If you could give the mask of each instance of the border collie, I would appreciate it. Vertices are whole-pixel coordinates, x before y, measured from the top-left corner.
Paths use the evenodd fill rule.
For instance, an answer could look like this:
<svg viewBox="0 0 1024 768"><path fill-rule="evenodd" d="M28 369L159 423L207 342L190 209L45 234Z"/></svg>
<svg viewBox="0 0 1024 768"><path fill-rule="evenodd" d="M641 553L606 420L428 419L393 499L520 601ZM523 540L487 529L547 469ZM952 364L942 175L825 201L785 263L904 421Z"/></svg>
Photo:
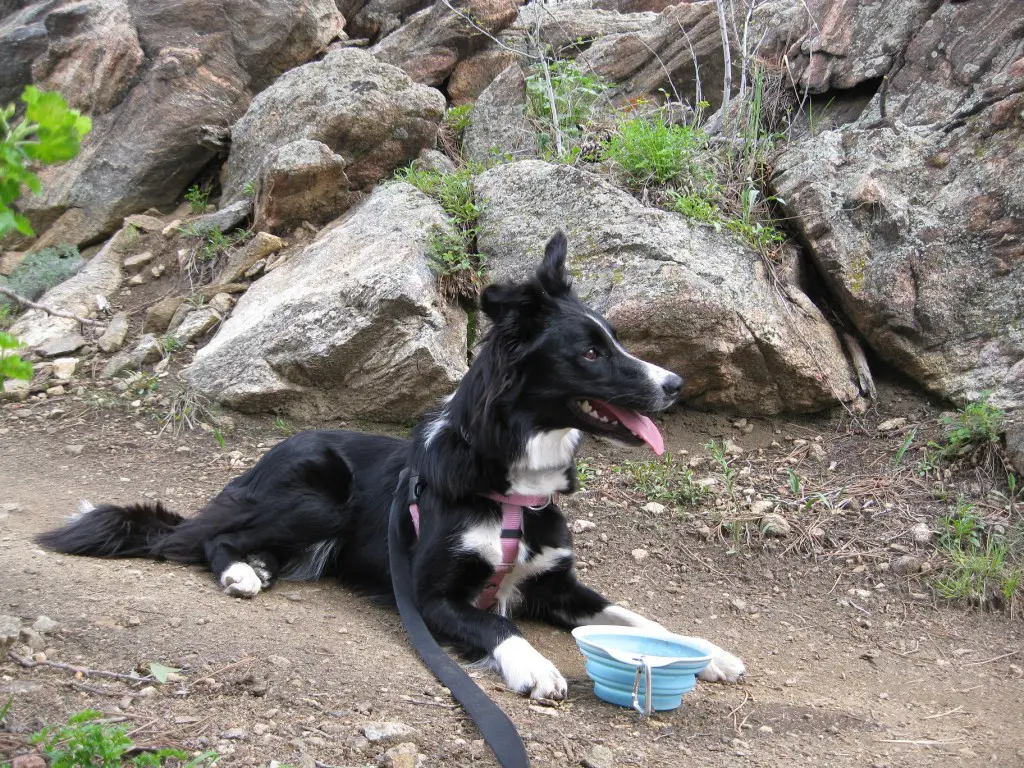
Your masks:
<svg viewBox="0 0 1024 768"><path fill-rule="evenodd" d="M683 384L680 376L628 354L607 321L575 297L565 270L566 239L560 231L550 241L534 277L523 283L489 285L480 303L491 324L477 356L457 390L419 424L411 440L332 430L303 432L277 445L188 520L155 503L91 508L61 528L39 536L40 545L59 552L98 557L141 557L208 565L227 594L251 599L278 579L309 580L333 576L381 595L392 595L387 538L389 509L399 473L407 466L418 479L418 532L409 514L403 514L403 536L416 543L410 552L416 604L435 637L497 668L509 689L536 698L563 699L568 684L553 664L524 639L511 617L516 614L568 628L595 623L660 628L658 624L611 602L576 579L570 530L554 498L576 490L574 455L584 433L662 451L661 434L644 412L658 412L674 404ZM502 505L490 497L496 494L543 497L543 503L523 510L518 555L498 589L491 611L476 603L502 559ZM746 672L740 658L706 642L712 662L701 675L703 680L735 682Z"/></svg>

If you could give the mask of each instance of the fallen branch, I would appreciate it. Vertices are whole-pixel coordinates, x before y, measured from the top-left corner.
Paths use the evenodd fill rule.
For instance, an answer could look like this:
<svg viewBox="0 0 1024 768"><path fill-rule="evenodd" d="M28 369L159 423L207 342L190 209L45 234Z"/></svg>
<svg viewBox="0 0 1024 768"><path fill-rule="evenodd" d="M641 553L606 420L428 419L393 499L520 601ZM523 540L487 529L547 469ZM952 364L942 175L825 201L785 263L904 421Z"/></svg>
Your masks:
<svg viewBox="0 0 1024 768"><path fill-rule="evenodd" d="M48 661L36 661L20 656L13 651L8 651L8 657L24 668L47 667L71 672L77 675L100 677L127 681L135 684L153 681L153 676L136 676L100 670L93 670L64 663Z"/></svg>
<svg viewBox="0 0 1024 768"><path fill-rule="evenodd" d="M87 318L53 309L45 305L40 304L27 299L0 285L0 294L7 296L27 308L39 310L56 317L73 320L82 324L94 326L101 326L105 324L88 318Z"/></svg>

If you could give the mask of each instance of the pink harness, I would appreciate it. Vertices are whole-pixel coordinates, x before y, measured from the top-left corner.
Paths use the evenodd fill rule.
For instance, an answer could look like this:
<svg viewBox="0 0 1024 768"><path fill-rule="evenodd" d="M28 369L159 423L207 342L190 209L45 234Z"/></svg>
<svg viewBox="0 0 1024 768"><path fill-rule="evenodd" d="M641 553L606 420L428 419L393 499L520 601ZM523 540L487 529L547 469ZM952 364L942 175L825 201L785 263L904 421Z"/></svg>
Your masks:
<svg viewBox="0 0 1024 768"><path fill-rule="evenodd" d="M505 496L495 493L488 493L487 497L501 504L503 517L500 538L502 557L501 563L495 566L494 572L488 579L482 592L477 601L477 607L483 610L490 610L496 605L498 591L503 580L515 567L523 534L523 508L541 509L552 503L554 497L540 496ZM413 524L418 538L420 529L420 511L417 503L411 502L409 509Z"/></svg>

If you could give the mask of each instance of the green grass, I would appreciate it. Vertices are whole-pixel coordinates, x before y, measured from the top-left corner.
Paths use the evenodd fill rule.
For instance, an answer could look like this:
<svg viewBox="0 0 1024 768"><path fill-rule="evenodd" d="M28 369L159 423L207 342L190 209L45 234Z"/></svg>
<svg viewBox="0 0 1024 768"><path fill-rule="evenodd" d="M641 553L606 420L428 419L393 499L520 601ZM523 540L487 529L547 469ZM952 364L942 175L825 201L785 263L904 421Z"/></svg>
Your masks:
<svg viewBox="0 0 1024 768"><path fill-rule="evenodd" d="M162 337L161 341L165 354L171 355L179 351L185 347L184 343L174 335L167 334Z"/></svg>
<svg viewBox="0 0 1024 768"><path fill-rule="evenodd" d="M951 459L962 456L981 447L988 447L998 442L1005 413L988 402L990 393L985 392L976 400L969 402L953 416L943 419L946 430L945 442L939 447L943 458Z"/></svg>
<svg viewBox="0 0 1024 768"><path fill-rule="evenodd" d="M720 224L722 215L716 203L696 192L682 193L676 190L669 190L668 195L671 209L692 220L702 223L715 225Z"/></svg>
<svg viewBox="0 0 1024 768"><path fill-rule="evenodd" d="M667 452L664 457L658 459L626 461L617 466L613 467L613 471L620 475L627 485L650 501L655 501L680 506L696 504L705 494L705 489L695 483L692 472L674 459Z"/></svg>
<svg viewBox="0 0 1024 768"><path fill-rule="evenodd" d="M947 565L934 583L936 591L943 598L960 601L983 607L998 607L1014 616L1024 580L1024 565L1021 561L1024 553L1024 536L1019 528L1009 535L1001 528L989 527L973 505L960 500L957 505L938 521L939 536L936 549L946 557Z"/></svg>
<svg viewBox="0 0 1024 768"><path fill-rule="evenodd" d="M428 265L437 277L439 290L447 300L475 297L484 281L487 263L486 256L476 252L475 246L481 209L475 198L473 184L475 176L484 170L483 166L476 163L468 163L454 173L443 174L436 171L409 167L401 169L396 173L396 178L406 182L438 201L454 225L454 232L448 232L439 227L432 228L426 240Z"/></svg>
<svg viewBox="0 0 1024 768"><path fill-rule="evenodd" d="M470 126L473 104L468 104L450 107L446 112L444 118L444 126L456 136L460 135Z"/></svg>
<svg viewBox="0 0 1024 768"><path fill-rule="evenodd" d="M125 765L137 768L159 768L172 765L182 768L195 768L212 765L217 759L217 753L209 752L193 757L181 750L167 749L148 751L129 757L128 753L135 751L137 747L128 734L127 727L102 722L103 713L93 710L85 710L69 717L66 725L48 726L33 734L29 740L45 755L51 768L120 768Z"/></svg>
<svg viewBox="0 0 1024 768"><path fill-rule="evenodd" d="M38 299L47 291L74 275L84 266L85 262L80 256L77 248L69 246L43 248L38 251L28 253L20 264L6 277L0 276L0 284L25 298L33 301ZM0 296L0 308L6 307L8 313L12 315L18 312L18 303L6 296Z"/></svg>
<svg viewBox="0 0 1024 768"><path fill-rule="evenodd" d="M619 168L632 186L640 188L651 184L658 185L681 181L689 192L699 192L714 182L714 169L709 162L708 135L698 127L670 124L659 116L645 116L622 122L606 146L604 158Z"/></svg>
<svg viewBox="0 0 1024 768"><path fill-rule="evenodd" d="M210 192L209 188L202 188L197 184L192 184L184 195L184 199L189 203L191 212L195 214L203 213L206 209L210 196Z"/></svg>

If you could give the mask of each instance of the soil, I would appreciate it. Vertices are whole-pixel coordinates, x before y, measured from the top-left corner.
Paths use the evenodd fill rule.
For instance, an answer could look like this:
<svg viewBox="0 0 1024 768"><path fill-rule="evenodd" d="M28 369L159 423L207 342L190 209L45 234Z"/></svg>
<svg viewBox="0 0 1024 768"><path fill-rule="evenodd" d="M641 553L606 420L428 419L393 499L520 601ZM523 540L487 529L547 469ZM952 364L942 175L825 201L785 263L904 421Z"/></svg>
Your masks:
<svg viewBox="0 0 1024 768"><path fill-rule="evenodd" d="M563 503L568 516L598 523L576 538L584 581L677 632L707 637L743 657L750 673L739 686L700 684L678 710L644 719L595 699L571 636L542 625L524 624L525 634L570 680L570 699L559 707L542 707L508 692L492 672L477 672L478 682L517 722L535 765L579 765L597 743L610 747L618 766L814 765L829 766L1024 765L1024 735L1019 729L1024 697L1020 620L937 601L926 576L898 577L889 562L908 551L931 563L935 553L917 548L908 532L916 521L934 522L945 508L929 477L888 466L911 428L927 430L938 424L936 407L899 385L887 385L880 398L885 406L858 419L846 413L810 419L741 421L679 410L664 420L666 443L681 464L692 462L695 478L715 475L703 444L724 437L742 446L736 494L751 486L748 498L784 496L791 468L806 488L846 503L781 506L794 528L786 538L766 539L742 517L733 535L716 526L723 509L736 509L722 487L693 506L652 511L612 466L642 456L588 441L581 452L591 473L583 491ZM44 554L31 537L59 523L82 500L124 502L156 497L189 514L291 428L281 421L240 418L221 444L208 430L160 434L156 411L92 385L76 394L0 408L0 611L30 622L45 614L61 625L47 640L46 660L123 674L155 662L181 670L179 680L143 686L46 667L24 668L12 659L0 660L0 701L14 697L0 740L0 760L24 734L89 707L126 720L138 744L218 750L221 765L375 765L385 748L362 737L359 726L368 721L398 721L413 727L428 766L494 765L476 730L414 656L395 614L334 583L284 583L250 601L225 597L203 570L147 561L109 561ZM963 488L990 499L983 473L963 477ZM876 424L895 415L909 418L905 429L880 434ZM824 449L825 460L815 464L813 442Z"/></svg>

